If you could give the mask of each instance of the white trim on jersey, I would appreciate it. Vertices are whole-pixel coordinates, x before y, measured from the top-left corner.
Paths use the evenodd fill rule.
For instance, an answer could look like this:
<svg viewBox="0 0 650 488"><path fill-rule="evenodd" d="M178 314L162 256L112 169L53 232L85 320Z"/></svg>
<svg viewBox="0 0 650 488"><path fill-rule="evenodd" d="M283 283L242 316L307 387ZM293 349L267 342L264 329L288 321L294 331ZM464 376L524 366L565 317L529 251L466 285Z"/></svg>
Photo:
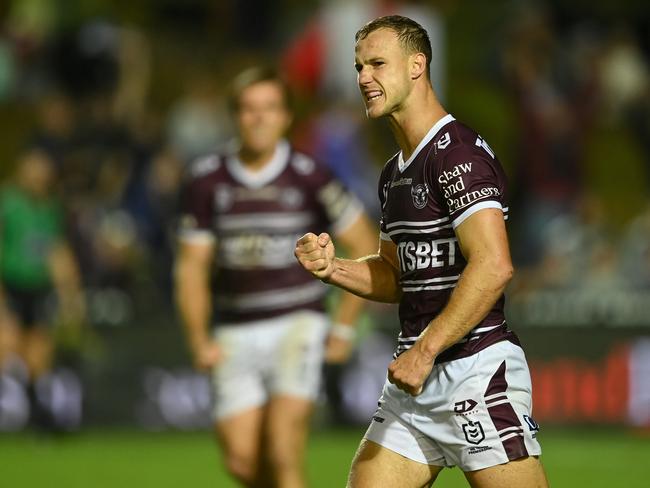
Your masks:
<svg viewBox="0 0 650 488"><path fill-rule="evenodd" d="M404 342L402 343L411 342L415 342L421 336L402 337L398 336L398 342Z"/></svg>
<svg viewBox="0 0 650 488"><path fill-rule="evenodd" d="M466 343L470 341L472 341L480 339L482 336L479 334L472 336L470 335L458 341L457 344Z"/></svg>
<svg viewBox="0 0 650 488"><path fill-rule="evenodd" d="M349 229L352 224L354 224L364 211L360 201L352 196L349 203L341 213L335 222L331 223L331 228L335 235L342 233Z"/></svg>
<svg viewBox="0 0 650 488"><path fill-rule="evenodd" d="M455 120L455 118L450 114L447 115L438 120L431 128L417 146L407 161L404 161L402 150L398 154L398 168L401 173L411 164L423 147L431 141L437 134L443 126Z"/></svg>
<svg viewBox="0 0 650 488"><path fill-rule="evenodd" d="M441 226L428 228L416 229L395 229L388 232L388 235L391 236L399 234L426 234L431 233L450 228L452 228L452 224L446 224Z"/></svg>
<svg viewBox="0 0 650 488"><path fill-rule="evenodd" d="M190 173L193 178L198 178L218 169L220 165L220 160L218 156L213 154L201 157L190 163Z"/></svg>
<svg viewBox="0 0 650 488"><path fill-rule="evenodd" d="M298 305L306 304L323 297L326 292L325 286L318 280L313 283L286 288L267 291L243 294L235 296L221 296L218 300L219 305L226 307L230 309L235 308L250 311L258 309L275 309L288 307Z"/></svg>
<svg viewBox="0 0 650 488"><path fill-rule="evenodd" d="M382 231L380 231L380 239L385 241L389 241L392 242L392 240L390 236L384 232Z"/></svg>
<svg viewBox="0 0 650 488"><path fill-rule="evenodd" d="M220 216L217 220L216 224L216 228L218 232L226 231L268 228L275 230L282 229L294 230L295 228L308 226L312 224L312 217L310 212L261 212L256 213L225 215Z"/></svg>
<svg viewBox="0 0 650 488"><path fill-rule="evenodd" d="M230 255L227 259L223 259L220 255L219 264L220 269L236 270L238 271L245 270L263 269L272 270L285 269L296 264L296 258L292 253L287 255L274 255L267 258L260 259L251 263L250 258L246 255L238 255L234 256Z"/></svg>
<svg viewBox="0 0 650 488"><path fill-rule="evenodd" d="M498 328L504 325L506 322L505 320L501 323L493 326L477 327L473 329L462 339L457 343L463 343L481 338L483 334L490 331Z"/></svg>
<svg viewBox="0 0 650 488"><path fill-rule="evenodd" d="M454 229L455 229L463 222L472 215L480 210L488 208L494 208L504 210L500 202L493 200L489 200L487 201L482 201L473 205L467 209L457 217L453 220L452 225Z"/></svg>
<svg viewBox="0 0 650 488"><path fill-rule="evenodd" d="M178 236L180 241L195 244L213 244L216 240L216 238L211 230L196 229L192 230L185 229L180 231Z"/></svg>
<svg viewBox="0 0 650 488"><path fill-rule="evenodd" d="M477 327L471 330L469 334L477 334L487 332L502 326L505 324L505 321L500 324L499 324L493 326L481 327Z"/></svg>
<svg viewBox="0 0 650 488"><path fill-rule="evenodd" d="M435 283L449 281L457 281L461 275L455 275L453 276L443 277L439 277L430 279L416 280L403 280L399 282L402 284L422 284Z"/></svg>
<svg viewBox="0 0 650 488"><path fill-rule="evenodd" d="M387 229L398 226L413 227L420 227L439 224L448 221L450 217L444 217L439 219L430 221L397 221L386 225Z"/></svg>
<svg viewBox="0 0 650 488"><path fill-rule="evenodd" d="M282 139L278 143L271 159L260 171L250 171L246 166L235 154L231 155L226 158L226 167L234 179L245 186L252 188L260 188L268 184L280 175L289 162L290 146L286 140Z"/></svg>
<svg viewBox="0 0 650 488"><path fill-rule="evenodd" d="M433 290L439 290L453 288L457 287L455 282L453 283L437 285L427 285L407 287L403 287L402 290L404 292L413 292Z"/></svg>

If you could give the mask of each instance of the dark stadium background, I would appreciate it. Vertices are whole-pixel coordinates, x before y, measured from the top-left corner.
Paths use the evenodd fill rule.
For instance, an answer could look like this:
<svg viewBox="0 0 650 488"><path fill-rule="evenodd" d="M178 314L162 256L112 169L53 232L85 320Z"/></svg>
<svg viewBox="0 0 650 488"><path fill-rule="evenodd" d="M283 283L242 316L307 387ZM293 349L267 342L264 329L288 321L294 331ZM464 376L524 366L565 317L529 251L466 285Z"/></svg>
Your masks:
<svg viewBox="0 0 650 488"><path fill-rule="evenodd" d="M650 445L650 13L643 1L373 1L361 2L292 0L264 1L143 0L131 3L102 0L5 0L0 7L0 182L8 179L17 160L31 146L45 149L60 170L60 195L68 211L69 236L82 269L89 314L87 329L81 337L59 337L58 400L62 411L81 405L81 416L65 419L68 434L46 437L25 427L25 416L6 383L0 391L0 486L175 486L183 482L199 486L229 486L208 433L208 381L191 370L171 301L170 263L173 252L173 210L183 164L197 155L226 142L231 135L225 98L228 79L240 69L259 63L282 65L295 91L294 142L333 168L376 215L375 184L380 166L396 149L386 125L365 121L354 83L352 60L354 31L363 22L386 12L410 14L433 31L433 79L449 111L479 131L503 161L511 182L509 226L517 273L509 291L510 322L524 342L533 375L535 412L549 475L553 486L648 486ZM326 368L326 384L318 409L308 458L312 486L342 486L352 454L374 407L392 349L397 311L372 305L363 320L357 353L347 368ZM459 472L443 475L440 486L463 486Z"/></svg>

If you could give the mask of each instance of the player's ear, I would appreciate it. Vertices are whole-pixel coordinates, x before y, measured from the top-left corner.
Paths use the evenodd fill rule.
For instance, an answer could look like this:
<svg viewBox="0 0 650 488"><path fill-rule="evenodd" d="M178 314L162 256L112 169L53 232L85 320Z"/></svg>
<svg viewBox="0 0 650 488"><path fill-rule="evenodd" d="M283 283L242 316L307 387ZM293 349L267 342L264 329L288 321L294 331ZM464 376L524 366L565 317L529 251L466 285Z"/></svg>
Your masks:
<svg viewBox="0 0 650 488"><path fill-rule="evenodd" d="M426 67L426 56L422 53L415 53L410 56L410 61L411 79L415 80L421 77L425 73Z"/></svg>

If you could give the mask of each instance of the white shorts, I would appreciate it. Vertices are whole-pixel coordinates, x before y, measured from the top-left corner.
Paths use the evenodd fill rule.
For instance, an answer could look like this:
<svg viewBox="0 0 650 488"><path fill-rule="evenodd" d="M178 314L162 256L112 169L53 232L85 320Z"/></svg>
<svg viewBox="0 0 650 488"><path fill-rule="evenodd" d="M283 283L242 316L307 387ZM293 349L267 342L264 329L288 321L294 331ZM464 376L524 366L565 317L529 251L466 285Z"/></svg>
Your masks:
<svg viewBox="0 0 650 488"><path fill-rule="evenodd" d="M425 464L450 467L456 465L464 471L472 471L508 462L526 456L541 455L541 448L536 438L539 427L532 418L531 380L523 350L510 342L502 341L487 348L472 356L436 365L424 386L422 394L413 398L386 381L377 411L364 437L411 460Z"/></svg>
<svg viewBox="0 0 650 488"><path fill-rule="evenodd" d="M329 324L326 315L311 311L300 311L270 319L239 324L221 324L216 327L214 337L221 346L224 357L213 370L214 404L214 419L220 419L265 404L271 396L288 395L314 400L319 392L325 338Z"/></svg>

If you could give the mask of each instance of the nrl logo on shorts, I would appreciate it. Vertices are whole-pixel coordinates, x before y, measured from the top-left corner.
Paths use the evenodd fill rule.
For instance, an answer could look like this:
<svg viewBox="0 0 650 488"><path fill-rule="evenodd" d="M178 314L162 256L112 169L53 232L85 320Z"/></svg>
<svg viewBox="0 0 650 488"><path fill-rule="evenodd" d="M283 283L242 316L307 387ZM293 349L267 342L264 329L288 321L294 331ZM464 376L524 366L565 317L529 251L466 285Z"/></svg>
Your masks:
<svg viewBox="0 0 650 488"><path fill-rule="evenodd" d="M462 426L465 438L469 443L477 445L481 443L485 438L485 434L482 426L479 421L474 422L470 421Z"/></svg>
<svg viewBox="0 0 650 488"><path fill-rule="evenodd" d="M411 193L414 205L417 209L421 209L425 207L427 203L428 193L428 186L425 184L419 184L414 187L411 187Z"/></svg>

